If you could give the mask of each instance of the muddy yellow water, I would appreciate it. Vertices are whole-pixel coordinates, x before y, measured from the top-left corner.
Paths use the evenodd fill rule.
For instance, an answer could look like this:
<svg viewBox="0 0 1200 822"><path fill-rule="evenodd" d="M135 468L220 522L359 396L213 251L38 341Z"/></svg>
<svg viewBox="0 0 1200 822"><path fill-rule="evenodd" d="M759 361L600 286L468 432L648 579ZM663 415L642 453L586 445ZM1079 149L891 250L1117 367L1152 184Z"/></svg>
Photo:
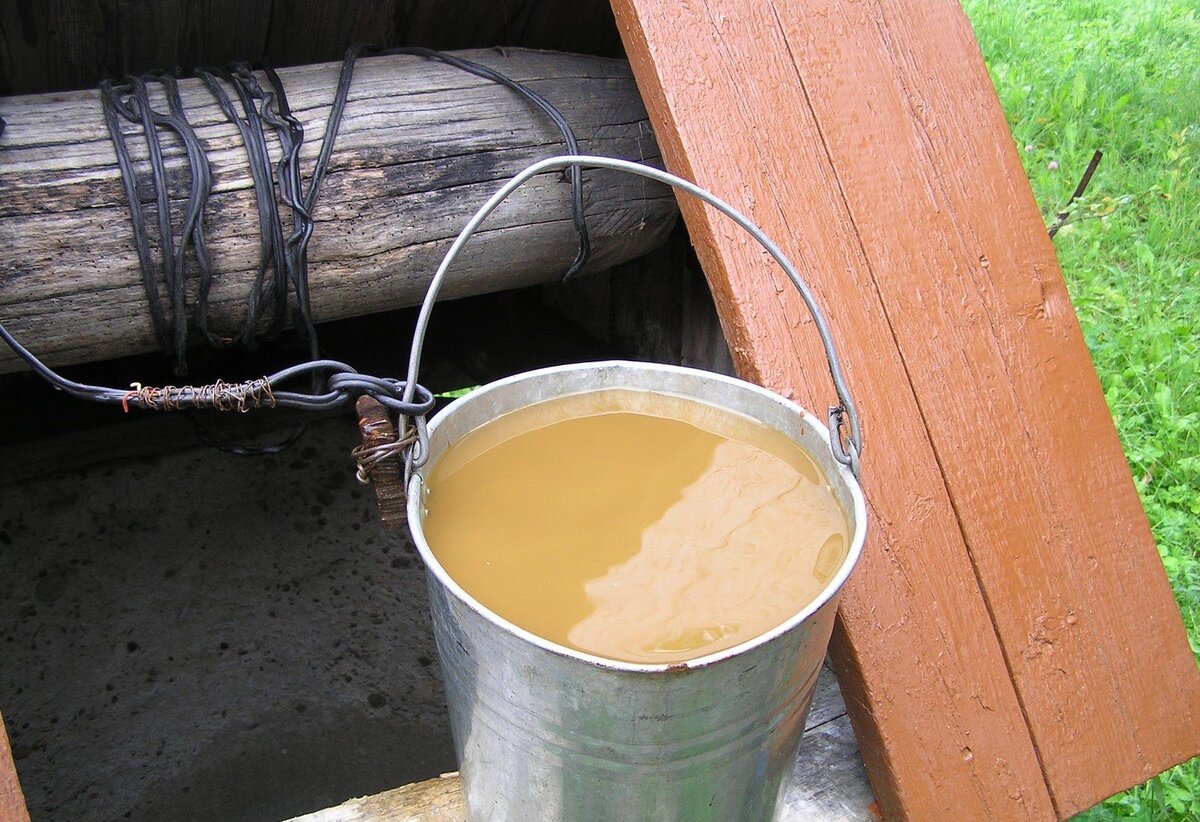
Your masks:
<svg viewBox="0 0 1200 822"><path fill-rule="evenodd" d="M786 437L743 416L684 399L623 390L590 393L534 405L492 421L451 446L433 468L427 484L425 534L431 549L453 579L485 606L520 627L559 644L610 659L632 662L671 663L697 658L746 641L786 621L816 597L842 563L849 546L846 518L814 462Z"/></svg>

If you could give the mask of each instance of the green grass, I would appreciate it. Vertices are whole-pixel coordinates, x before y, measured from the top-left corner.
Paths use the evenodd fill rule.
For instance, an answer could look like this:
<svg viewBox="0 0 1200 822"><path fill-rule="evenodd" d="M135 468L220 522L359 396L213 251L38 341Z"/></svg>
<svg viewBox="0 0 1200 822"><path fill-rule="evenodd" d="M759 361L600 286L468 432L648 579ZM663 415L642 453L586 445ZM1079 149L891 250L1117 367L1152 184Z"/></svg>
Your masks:
<svg viewBox="0 0 1200 822"><path fill-rule="evenodd" d="M1092 184L1054 243L1194 650L1200 655L1200 182L1200 2L1180 0L964 0L1037 199L1049 224L1068 198L1096 148L1106 153ZM1200 758L1109 800L1076 819L1200 820ZM1153 650L1148 648L1146 664L1153 665Z"/></svg>

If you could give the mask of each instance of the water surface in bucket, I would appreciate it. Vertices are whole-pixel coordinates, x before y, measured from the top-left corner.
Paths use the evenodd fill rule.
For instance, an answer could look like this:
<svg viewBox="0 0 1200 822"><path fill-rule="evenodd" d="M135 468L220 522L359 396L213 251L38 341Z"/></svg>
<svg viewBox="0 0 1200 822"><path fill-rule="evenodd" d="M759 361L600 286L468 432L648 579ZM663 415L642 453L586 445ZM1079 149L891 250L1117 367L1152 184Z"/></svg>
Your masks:
<svg viewBox="0 0 1200 822"><path fill-rule="evenodd" d="M685 398L611 389L542 402L492 420L448 448L429 474L423 530L430 548L452 578L483 605L518 626L554 642L608 659L644 663L673 663L697 658L747 641L789 619L818 595L845 559L849 543L847 520L813 459L787 437L744 416Z"/></svg>

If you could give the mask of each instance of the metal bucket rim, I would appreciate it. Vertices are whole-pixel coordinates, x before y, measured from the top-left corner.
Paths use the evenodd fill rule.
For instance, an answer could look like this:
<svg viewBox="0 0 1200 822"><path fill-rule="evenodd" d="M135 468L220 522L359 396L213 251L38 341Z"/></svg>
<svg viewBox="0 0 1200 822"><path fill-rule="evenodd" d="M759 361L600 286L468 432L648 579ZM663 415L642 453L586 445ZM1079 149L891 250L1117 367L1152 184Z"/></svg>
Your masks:
<svg viewBox="0 0 1200 822"><path fill-rule="evenodd" d="M707 667L762 646L801 625L829 602L840 591L860 558L866 535L866 508L861 486L849 468L834 461L834 473L846 487L853 504L850 512L852 532L848 551L839 568L819 594L802 609L777 626L737 645L691 660L673 663L634 663L593 655L550 641L511 622L485 606L458 584L437 559L424 537L421 512L422 472L414 471L408 483L407 515L410 534L426 567L442 586L468 607L496 626L543 650L597 667L631 673L659 674ZM753 383L713 372L682 366L619 360L606 360L554 366L523 372L493 381L450 403L428 423L431 438L441 422L463 407L510 386L554 374L578 370L631 369L690 375L725 384L734 389L752 392L795 413L828 447L830 434L827 427L797 403ZM821 469L831 481L829 466L821 462ZM568 396L588 392L578 391L561 395ZM745 413L733 409L723 408L731 413ZM663 390L676 396L685 395Z"/></svg>

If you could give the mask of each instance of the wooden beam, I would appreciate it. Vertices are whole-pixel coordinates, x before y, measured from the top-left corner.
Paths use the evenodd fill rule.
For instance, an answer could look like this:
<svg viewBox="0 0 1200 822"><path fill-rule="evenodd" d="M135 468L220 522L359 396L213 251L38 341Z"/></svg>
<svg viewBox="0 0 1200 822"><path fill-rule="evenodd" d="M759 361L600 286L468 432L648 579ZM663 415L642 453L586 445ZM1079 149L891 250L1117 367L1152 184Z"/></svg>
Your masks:
<svg viewBox="0 0 1200 822"><path fill-rule="evenodd" d="M308 254L313 314L319 322L419 304L434 270L461 225L504 180L539 158L566 151L559 131L543 113L509 89L439 62L396 54L359 60L323 188L313 214L316 224ZM49 364L86 362L156 349L121 176L96 90L0 99L7 126L0 138L0 322ZM242 138L199 80L182 80L179 86L185 109L212 166L214 187L203 218L214 271L209 314L216 333L237 336L259 264L260 232L253 183ZM560 108L585 152L658 162L658 152L627 63L618 59L518 50L456 52L522 81ZM447 299L560 280L578 251L567 180L559 175L534 179L484 225L444 290ZM599 271L646 253L665 240L676 220L676 206L665 187L606 172L585 172L586 210L593 256L584 271ZM321 145L341 66L340 62L280 69L294 113L306 130L300 161L306 182ZM164 154L177 239L191 179L182 146L171 136L164 138ZM157 261L157 227L146 142L129 126L127 142L141 181L139 196ZM6 346L0 346L0 373L25 367Z"/></svg>
<svg viewBox="0 0 1200 822"><path fill-rule="evenodd" d="M29 816L17 775L7 734L4 727L3 717L0 713L0 822L29 822Z"/></svg>
<svg viewBox="0 0 1200 822"><path fill-rule="evenodd" d="M889 3L613 0L619 26L668 166L744 208L806 269L830 314L865 416L867 443L863 477L871 512L869 547L843 601L835 645L845 692L874 788L888 818L1062 818L1194 754L1200 746L1200 678L1038 212L967 21L954 0L899 0ZM687 202L682 209L708 276L739 372L819 411L833 395L802 307L763 258L714 213ZM1155 665L1142 664L1146 639L1155 646Z"/></svg>

